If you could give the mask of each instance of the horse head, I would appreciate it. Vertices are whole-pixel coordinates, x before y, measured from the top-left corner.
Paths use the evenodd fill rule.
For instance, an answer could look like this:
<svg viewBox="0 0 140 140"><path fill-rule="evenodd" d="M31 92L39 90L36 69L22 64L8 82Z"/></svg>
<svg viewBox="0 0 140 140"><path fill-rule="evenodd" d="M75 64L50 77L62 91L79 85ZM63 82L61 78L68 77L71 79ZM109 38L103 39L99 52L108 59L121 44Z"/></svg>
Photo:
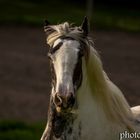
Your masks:
<svg viewBox="0 0 140 140"><path fill-rule="evenodd" d="M46 21L46 24L44 28L46 33L46 37L47 43L49 47L48 58L49 56L52 72L52 95L53 103L54 103L57 110L58 111L63 110L67 110L72 109L75 104L76 96L76 92L79 88L82 82L82 57L86 56L85 49L85 42L81 40L83 39L83 40L87 37L88 33L88 21L86 17L85 18L81 26L77 27L72 25L69 25L67 22L63 24L55 25L50 25L48 21Z"/></svg>

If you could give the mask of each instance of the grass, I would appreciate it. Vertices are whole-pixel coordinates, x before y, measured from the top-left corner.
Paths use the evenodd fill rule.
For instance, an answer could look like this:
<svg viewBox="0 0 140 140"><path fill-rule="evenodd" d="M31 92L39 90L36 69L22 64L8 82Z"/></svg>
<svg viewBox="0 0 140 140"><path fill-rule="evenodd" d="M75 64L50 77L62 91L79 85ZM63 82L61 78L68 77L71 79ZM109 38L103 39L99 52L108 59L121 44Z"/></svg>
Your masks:
<svg viewBox="0 0 140 140"><path fill-rule="evenodd" d="M78 24L80 24L82 19L86 14L86 8L81 6L68 4L67 3L63 4L61 3L60 5L57 1L50 3L51 2L44 4L38 3L34 3L26 1L17 0L13 1L5 0L1 0L0 5L0 23L6 25L13 24L20 25L43 26L44 20L44 19L48 19L52 23L57 24L55 23L60 23L66 21L74 22ZM140 32L140 11L120 8L114 8L99 6L101 7L95 7L93 15L92 24L95 28L102 29L117 29L126 31L139 32Z"/></svg>
<svg viewBox="0 0 140 140"><path fill-rule="evenodd" d="M117 29L126 31L139 32L140 32L140 11L136 10L127 9L119 8L120 9L114 8L108 8L108 11L106 6L106 8L104 7L100 7L95 10L95 18L94 16L95 21L94 23L97 27L105 29Z"/></svg>
<svg viewBox="0 0 140 140"><path fill-rule="evenodd" d="M43 132L43 130L45 127L42 123L28 124L22 122L16 121L0 121L0 140L39 140Z"/></svg>

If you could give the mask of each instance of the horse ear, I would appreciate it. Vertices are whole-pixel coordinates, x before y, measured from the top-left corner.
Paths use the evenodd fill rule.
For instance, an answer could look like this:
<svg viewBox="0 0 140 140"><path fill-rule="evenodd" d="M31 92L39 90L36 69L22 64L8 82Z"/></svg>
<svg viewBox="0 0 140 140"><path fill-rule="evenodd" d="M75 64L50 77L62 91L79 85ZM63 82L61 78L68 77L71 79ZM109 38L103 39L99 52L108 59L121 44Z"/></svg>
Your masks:
<svg viewBox="0 0 140 140"><path fill-rule="evenodd" d="M51 25L49 21L47 20L45 20L44 30L46 34L46 37L48 37L51 33L55 31L52 27L51 29Z"/></svg>
<svg viewBox="0 0 140 140"><path fill-rule="evenodd" d="M89 32L89 24L88 19L85 15L85 17L82 23L81 27L85 36L87 36Z"/></svg>
<svg viewBox="0 0 140 140"><path fill-rule="evenodd" d="M49 21L46 19L45 22L45 26L51 25Z"/></svg>

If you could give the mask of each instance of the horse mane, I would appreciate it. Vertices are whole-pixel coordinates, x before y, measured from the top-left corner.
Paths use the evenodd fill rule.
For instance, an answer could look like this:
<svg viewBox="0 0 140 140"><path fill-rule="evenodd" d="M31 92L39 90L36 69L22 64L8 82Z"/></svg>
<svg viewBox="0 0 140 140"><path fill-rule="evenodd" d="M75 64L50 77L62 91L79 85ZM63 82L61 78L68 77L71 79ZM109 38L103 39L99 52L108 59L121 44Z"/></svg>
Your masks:
<svg viewBox="0 0 140 140"><path fill-rule="evenodd" d="M94 98L96 98L104 110L109 120L115 122L121 126L126 126L126 129L130 130L128 131L133 131L135 130L134 125L133 123L134 119L133 115L130 109L130 107L122 93L120 89L115 85L112 82L108 77L106 73L104 72L102 64L100 57L94 53L95 52L93 47L90 47L90 53L88 61L86 65L87 65L86 69L88 76L88 80L93 93Z"/></svg>
<svg viewBox="0 0 140 140"><path fill-rule="evenodd" d="M49 45L51 47L55 41L59 38L64 36L66 37L70 37L78 41L83 44L84 47L88 58L86 57L85 61L86 65L87 78L89 82L93 95L98 101L100 105L104 110L105 113L109 120L111 120L115 122L121 126L126 126L126 129L133 131L135 130L133 123L134 118L130 109L130 107L127 102L122 93L110 80L105 72L104 72L101 60L97 52L94 47L94 44L91 38L89 37L84 36L83 33L82 29L80 27L76 27L71 24L70 25L67 21L65 23L57 25L48 26L44 28L45 32L48 32L49 34L47 37L47 42Z"/></svg>

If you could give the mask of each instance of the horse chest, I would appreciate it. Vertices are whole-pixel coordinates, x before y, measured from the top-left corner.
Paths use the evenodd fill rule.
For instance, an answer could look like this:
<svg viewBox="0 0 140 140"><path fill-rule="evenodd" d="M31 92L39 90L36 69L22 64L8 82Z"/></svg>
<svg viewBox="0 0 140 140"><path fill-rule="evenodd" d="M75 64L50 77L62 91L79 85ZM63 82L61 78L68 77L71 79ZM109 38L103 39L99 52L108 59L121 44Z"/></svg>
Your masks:
<svg viewBox="0 0 140 140"><path fill-rule="evenodd" d="M74 128L70 126L67 127L67 128L63 133L60 138L54 140L81 140L80 137L80 132L81 130L80 129L74 130Z"/></svg>
<svg viewBox="0 0 140 140"><path fill-rule="evenodd" d="M54 120L54 133L53 140L82 140L80 139L81 133L81 123L78 119L77 121L77 116L74 115L70 113L71 114L68 114L63 116L59 116L55 119L57 120Z"/></svg>

